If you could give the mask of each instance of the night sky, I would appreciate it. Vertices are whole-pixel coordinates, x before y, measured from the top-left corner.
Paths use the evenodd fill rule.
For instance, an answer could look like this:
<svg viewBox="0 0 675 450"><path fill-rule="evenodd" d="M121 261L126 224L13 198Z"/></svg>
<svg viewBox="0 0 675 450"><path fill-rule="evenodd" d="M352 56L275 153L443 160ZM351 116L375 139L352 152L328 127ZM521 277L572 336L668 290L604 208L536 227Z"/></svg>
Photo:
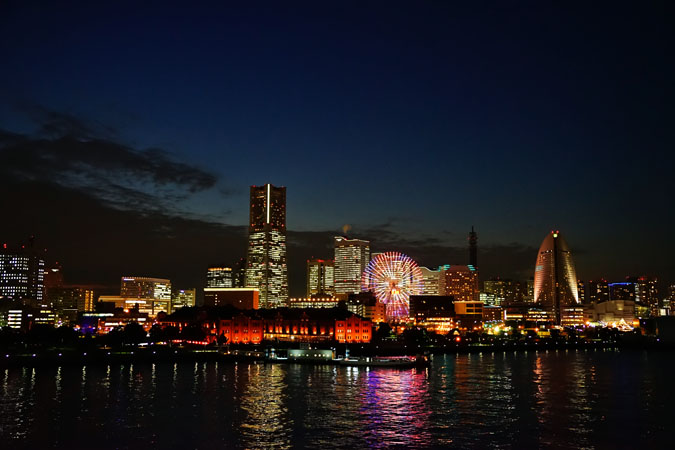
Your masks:
<svg viewBox="0 0 675 450"><path fill-rule="evenodd" d="M424 265L467 264L466 236L473 224L479 234L481 276L531 277L538 247L549 230L559 229L572 248L579 278L620 280L627 275L649 274L675 283L674 207L675 123L673 10L669 3L534 2L517 5L502 1L475 7L474 2L217 2L196 8L192 2L4 2L0 6L0 180L3 216L0 226L0 242L16 243L32 234L64 268L66 281L117 284L121 275L169 276L178 287L201 286L209 263L232 263L245 254L249 185L270 183L287 187L291 295L304 294L304 259L332 256L332 236L349 223L352 236L371 239L373 251L400 250Z"/></svg>

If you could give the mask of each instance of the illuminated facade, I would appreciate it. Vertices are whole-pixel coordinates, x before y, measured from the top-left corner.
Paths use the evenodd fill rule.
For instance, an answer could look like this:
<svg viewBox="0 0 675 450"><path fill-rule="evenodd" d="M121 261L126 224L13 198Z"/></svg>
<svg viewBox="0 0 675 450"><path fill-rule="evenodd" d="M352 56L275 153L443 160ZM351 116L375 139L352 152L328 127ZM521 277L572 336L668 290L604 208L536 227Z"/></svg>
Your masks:
<svg viewBox="0 0 675 450"><path fill-rule="evenodd" d="M490 299L490 304L499 306L522 302L525 297L524 286L520 283L513 280L497 278L493 278L483 282L483 292L488 294L488 299Z"/></svg>
<svg viewBox="0 0 675 450"><path fill-rule="evenodd" d="M125 276L121 280L120 298L144 300L138 304L147 305L150 309L149 314L153 316L162 311L171 313L171 298L172 292L170 280L157 278Z"/></svg>
<svg viewBox="0 0 675 450"><path fill-rule="evenodd" d="M635 279L635 301L649 307L650 315L655 316L659 315L660 302L659 302L657 285L658 281L656 278L644 276L642 276Z"/></svg>
<svg viewBox="0 0 675 450"><path fill-rule="evenodd" d="M315 259L307 261L307 296L309 297L313 295L333 295L334 291L334 262L330 260Z"/></svg>
<svg viewBox="0 0 675 450"><path fill-rule="evenodd" d="M171 306L171 311L175 311L183 307L194 307L196 304L196 289L178 289L173 291L172 295Z"/></svg>
<svg viewBox="0 0 675 450"><path fill-rule="evenodd" d="M16 251L7 249L5 244L0 251L0 297L16 300L21 300L29 305L38 307L43 304L45 262L43 258L39 256L37 252L31 249L27 249L23 246Z"/></svg>
<svg viewBox="0 0 675 450"><path fill-rule="evenodd" d="M55 311L58 317L65 322L71 322L77 318L77 312L94 311L94 305L95 291L93 287L81 286L65 286L61 285L60 287L51 287L46 289L46 295L51 306Z"/></svg>
<svg viewBox="0 0 675 450"><path fill-rule="evenodd" d="M614 323L623 320L626 322L631 324L638 318L636 314L636 302L629 300L609 300L593 305L587 306L587 310L586 319L592 322Z"/></svg>
<svg viewBox="0 0 675 450"><path fill-rule="evenodd" d="M441 270L433 270L426 267L420 267L422 275L422 291L419 295L441 295L441 277L442 273Z"/></svg>
<svg viewBox="0 0 675 450"><path fill-rule="evenodd" d="M442 273L441 278L443 295L452 295L456 301L480 301L478 282L478 273L474 267L470 265L444 265L439 268Z"/></svg>
<svg viewBox="0 0 675 450"><path fill-rule="evenodd" d="M355 316L335 317L331 311L317 309L313 310L290 310L284 313L266 314L263 309L259 313L243 312L235 316L200 323L207 334L207 341L214 341L219 335L225 338L229 344L258 344L264 341L306 342L313 343L329 342L336 341L342 343L369 343L372 338L372 322ZM168 317L160 323L164 326L173 326L180 329L193 323L193 321L177 320Z"/></svg>
<svg viewBox="0 0 675 450"><path fill-rule="evenodd" d="M288 280L286 256L286 187L275 187L270 184L266 184L262 186L251 186L250 195L249 243L247 257L246 286L258 289L260 293L260 307L265 308L272 308L285 306L288 298Z"/></svg>
<svg viewBox="0 0 675 450"><path fill-rule="evenodd" d="M372 323L368 320L363 320L355 316L353 316L343 320L335 320L335 334L334 339L341 343L369 343L372 337Z"/></svg>
<svg viewBox="0 0 675 450"><path fill-rule="evenodd" d="M120 308L127 312L138 310L138 312L153 318L157 316L160 312L167 312L169 308L171 301L161 300L158 301L152 298L125 297L121 296L105 295L100 295L98 301L102 303L110 303L114 304L114 308Z"/></svg>
<svg viewBox="0 0 675 450"><path fill-rule="evenodd" d="M456 327L455 318L455 312L453 302L454 298L450 296L428 295L415 295L410 297L410 318L414 321L415 325L421 326L430 331L442 334L446 334Z"/></svg>
<svg viewBox="0 0 675 450"><path fill-rule="evenodd" d="M552 312L556 324L560 325L563 321L563 308L575 306L579 303L578 297L576 272L568 245L559 232L555 231L548 234L542 243L536 261L534 277L534 300L535 304L545 310Z"/></svg>
<svg viewBox="0 0 675 450"><path fill-rule="evenodd" d="M313 297L301 298L289 298L288 306L291 308L333 308L338 306L338 301L335 297L330 297L311 296Z"/></svg>
<svg viewBox="0 0 675 450"><path fill-rule="evenodd" d="M353 239L338 236L334 238L334 288L336 294L348 294L361 292L362 276L370 261L370 242L365 240Z"/></svg>
<svg viewBox="0 0 675 450"><path fill-rule="evenodd" d="M209 267L207 271L207 288L229 288L233 287L233 273L232 268L228 267L220 266L213 267Z"/></svg>

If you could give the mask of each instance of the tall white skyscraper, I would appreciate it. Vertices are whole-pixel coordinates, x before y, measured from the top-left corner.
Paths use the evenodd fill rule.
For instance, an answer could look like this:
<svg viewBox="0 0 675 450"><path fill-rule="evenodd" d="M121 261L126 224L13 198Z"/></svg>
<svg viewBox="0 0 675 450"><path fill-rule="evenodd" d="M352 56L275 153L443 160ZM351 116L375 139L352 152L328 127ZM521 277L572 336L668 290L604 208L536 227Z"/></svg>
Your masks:
<svg viewBox="0 0 675 450"><path fill-rule="evenodd" d="M354 239L349 239L336 235L335 240L334 278L335 294L344 294L357 293L361 292L361 284L363 273L365 269L370 261L370 245L369 241Z"/></svg>

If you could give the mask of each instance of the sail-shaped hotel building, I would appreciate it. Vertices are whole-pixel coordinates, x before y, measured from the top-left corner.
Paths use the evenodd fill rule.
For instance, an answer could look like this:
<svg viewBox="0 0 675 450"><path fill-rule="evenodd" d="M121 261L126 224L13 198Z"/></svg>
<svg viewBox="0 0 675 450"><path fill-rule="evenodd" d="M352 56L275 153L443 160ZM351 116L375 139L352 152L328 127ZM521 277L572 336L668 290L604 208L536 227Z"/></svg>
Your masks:
<svg viewBox="0 0 675 450"><path fill-rule="evenodd" d="M565 321L564 316L566 309L579 304L576 272L571 253L567 243L558 231L553 231L546 236L541 244L536 261L534 277L534 302L538 306L552 314L555 323L559 325Z"/></svg>

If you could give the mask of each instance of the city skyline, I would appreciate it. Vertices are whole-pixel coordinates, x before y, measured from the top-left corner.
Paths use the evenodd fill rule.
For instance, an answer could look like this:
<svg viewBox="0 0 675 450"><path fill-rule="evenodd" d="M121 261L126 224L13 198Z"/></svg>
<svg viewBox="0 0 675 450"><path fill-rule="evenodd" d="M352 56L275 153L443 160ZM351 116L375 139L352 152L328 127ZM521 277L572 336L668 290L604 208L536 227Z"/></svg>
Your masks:
<svg viewBox="0 0 675 450"><path fill-rule="evenodd" d="M0 438L10 448L347 448L670 448L674 394L670 375L675 368L675 241L672 237L675 153L675 70L672 2L519 2L250 0L245 2L4 0L0 2L0 379L3 390Z"/></svg>
<svg viewBox="0 0 675 450"><path fill-rule="evenodd" d="M204 278L204 261L232 264L246 253L247 186L263 181L288 187L288 259L291 295L301 295L306 259L331 257L331 239L349 224L351 236L370 241L376 251L402 251L426 267L466 262L466 234L473 224L480 236L480 275L527 279L543 232L559 228L569 237L580 279L618 279L644 273L672 283L674 245L669 228L674 212L668 207L673 191L669 90L674 65L667 57L664 16L658 6L613 6L611 16L600 6L538 5L530 9L504 7L487 17L480 8L436 4L375 6L341 9L334 5L307 5L302 11L276 6L215 6L199 10L166 4L161 10L142 5L88 5L68 11L45 2L32 8L9 2L0 13L0 47L11 69L0 74L0 151L5 162L0 169L0 182L14 219L0 223L0 237L11 244L34 234L64 266L69 280L112 284L123 273L151 273L190 287ZM143 25L146 17L154 17L152 31Z"/></svg>

